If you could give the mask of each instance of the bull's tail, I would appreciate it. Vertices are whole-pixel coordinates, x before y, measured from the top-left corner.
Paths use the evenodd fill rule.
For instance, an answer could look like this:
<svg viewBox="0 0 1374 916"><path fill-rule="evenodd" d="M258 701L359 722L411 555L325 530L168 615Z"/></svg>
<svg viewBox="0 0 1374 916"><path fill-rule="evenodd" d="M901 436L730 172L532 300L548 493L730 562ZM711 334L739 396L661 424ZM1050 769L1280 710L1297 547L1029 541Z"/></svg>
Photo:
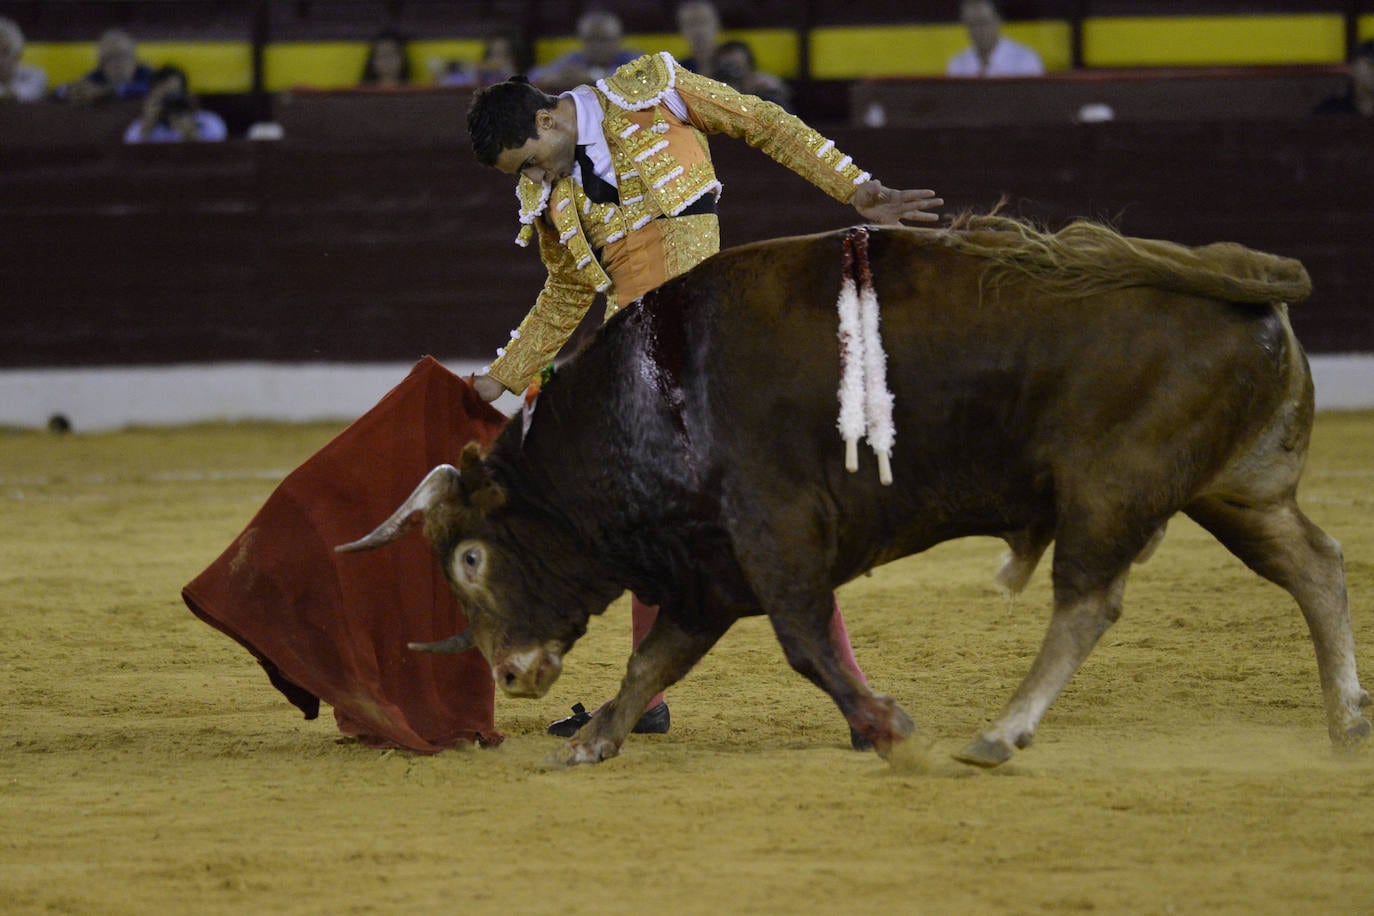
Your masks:
<svg viewBox="0 0 1374 916"><path fill-rule="evenodd" d="M1145 286L1232 302L1249 303L1297 302L1311 295L1311 282L1305 267L1297 260L1256 251L1235 243L1215 243L1194 248L1167 241L1126 237L1102 224L1080 219L1055 233L1044 232L1022 220L991 214L961 217L944 237L944 243L957 250L990 260L988 279L993 285L1014 275L1024 275L1049 292L1067 296L1084 296L1128 287Z"/></svg>

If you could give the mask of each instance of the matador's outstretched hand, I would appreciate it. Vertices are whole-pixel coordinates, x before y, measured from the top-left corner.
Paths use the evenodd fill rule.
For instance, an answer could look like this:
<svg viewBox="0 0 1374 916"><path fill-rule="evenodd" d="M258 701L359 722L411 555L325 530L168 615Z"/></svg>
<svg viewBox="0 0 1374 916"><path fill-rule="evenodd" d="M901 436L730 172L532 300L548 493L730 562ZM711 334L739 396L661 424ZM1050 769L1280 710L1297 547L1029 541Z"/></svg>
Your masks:
<svg viewBox="0 0 1374 916"><path fill-rule="evenodd" d="M874 178L858 187L851 200L852 205L867 221L877 224L898 224L904 220L931 222L938 220L940 216L938 212L930 212L943 205L943 199L935 196L935 192L928 189L906 190L887 188Z"/></svg>
<svg viewBox="0 0 1374 916"><path fill-rule="evenodd" d="M482 399L489 403L497 399L506 391L505 387L490 376L485 374L478 374L471 377L470 383Z"/></svg>

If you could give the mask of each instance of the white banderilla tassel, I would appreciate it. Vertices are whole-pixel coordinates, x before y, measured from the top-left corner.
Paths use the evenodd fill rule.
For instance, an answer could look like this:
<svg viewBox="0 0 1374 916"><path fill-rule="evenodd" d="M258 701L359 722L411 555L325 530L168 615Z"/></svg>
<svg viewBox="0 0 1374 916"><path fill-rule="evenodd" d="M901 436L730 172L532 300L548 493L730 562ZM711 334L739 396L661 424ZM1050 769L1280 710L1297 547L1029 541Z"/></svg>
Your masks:
<svg viewBox="0 0 1374 916"><path fill-rule="evenodd" d="M845 444L845 468L852 473L858 470L857 442L865 434L865 361L863 334L860 317L860 299L854 280L847 275L843 280L837 306L839 317L839 338L842 373L839 390L840 409L837 425Z"/></svg>
<svg viewBox="0 0 1374 916"><path fill-rule="evenodd" d="M867 438L877 457L880 483L889 486L893 481L890 460L895 434L893 423L893 396L887 386L886 373L886 358L879 326L879 312L876 293L871 284L865 283L859 293L859 308L863 342L864 394Z"/></svg>

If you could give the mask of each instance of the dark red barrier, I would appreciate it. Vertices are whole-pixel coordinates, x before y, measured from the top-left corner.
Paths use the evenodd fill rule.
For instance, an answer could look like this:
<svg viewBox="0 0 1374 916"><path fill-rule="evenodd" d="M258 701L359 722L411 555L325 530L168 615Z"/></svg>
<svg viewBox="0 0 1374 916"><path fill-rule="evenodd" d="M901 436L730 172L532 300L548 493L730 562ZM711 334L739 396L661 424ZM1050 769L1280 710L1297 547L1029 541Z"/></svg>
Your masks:
<svg viewBox="0 0 1374 916"><path fill-rule="evenodd" d="M0 364L6 367L235 360L308 361L411 361L428 352L480 359L490 355L531 304L544 278L536 252L511 244L518 227L510 178L477 165L463 142L435 140L358 144L294 139L279 143L133 147L104 143L46 149L0 144ZM1317 351L1374 351L1374 260L1367 256L1374 218L1374 123L1301 119L1263 122L1098 124L944 129L833 130L835 142L890 185L935 187L951 209L988 209L1007 194L1014 212L1056 225L1076 215L1107 218L1127 233L1197 243L1227 239L1303 259L1317 284L1313 299L1294 310L1294 322L1308 347ZM725 191L720 206L725 244L840 227L857 216L739 142L719 137L713 144Z"/></svg>
<svg viewBox="0 0 1374 916"><path fill-rule="evenodd" d="M1037 78L976 80L936 78L856 81L849 89L849 115L857 126L916 127L920 128L1075 123L1086 106L1106 107L1119 122L1271 120L1306 117L1323 98L1343 91L1348 79L1342 67L1290 67L1244 68L1236 67L1198 70L1072 71Z"/></svg>

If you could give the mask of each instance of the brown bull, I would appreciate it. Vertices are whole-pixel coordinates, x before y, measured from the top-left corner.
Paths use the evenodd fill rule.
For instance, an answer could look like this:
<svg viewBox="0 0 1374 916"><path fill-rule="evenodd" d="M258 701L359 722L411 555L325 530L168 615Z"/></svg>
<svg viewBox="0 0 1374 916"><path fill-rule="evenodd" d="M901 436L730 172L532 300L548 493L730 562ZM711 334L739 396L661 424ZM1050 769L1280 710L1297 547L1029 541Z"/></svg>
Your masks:
<svg viewBox="0 0 1374 916"><path fill-rule="evenodd" d="M617 316L540 392L531 415L512 421L486 456L467 450L460 469L437 467L389 521L347 550L384 544L423 516L426 533L471 621L471 632L424 648L480 648L507 694L538 697L548 690L587 622L627 588L662 609L652 632L631 659L620 693L566 747L567 762L593 762L615 755L648 700L683 676L739 617L767 613L791 665L831 695L852 726L885 756L915 728L893 699L873 694L839 663L827 638L832 589L870 569L956 537L994 534L1013 547L1000 579L1018 590L1052 540L1054 610L1043 645L1024 681L993 723L957 756L968 763L993 767L1029 743L1040 718L1120 611L1128 568L1157 542L1169 517L1183 510L1254 570L1294 595L1315 642L1330 738L1338 747L1361 742L1370 732L1357 675L1340 546L1308 520L1294 501L1313 418L1312 380L1283 303L1306 297L1311 286L1300 263L1226 244L1195 248L1128 238L1087 222L1047 235L1016 221L983 216L956 230L874 230L869 264L881 313L896 436L889 486L882 486L871 454L851 474L836 427L839 376L835 299L842 283L841 233L778 240L724 251Z"/></svg>

